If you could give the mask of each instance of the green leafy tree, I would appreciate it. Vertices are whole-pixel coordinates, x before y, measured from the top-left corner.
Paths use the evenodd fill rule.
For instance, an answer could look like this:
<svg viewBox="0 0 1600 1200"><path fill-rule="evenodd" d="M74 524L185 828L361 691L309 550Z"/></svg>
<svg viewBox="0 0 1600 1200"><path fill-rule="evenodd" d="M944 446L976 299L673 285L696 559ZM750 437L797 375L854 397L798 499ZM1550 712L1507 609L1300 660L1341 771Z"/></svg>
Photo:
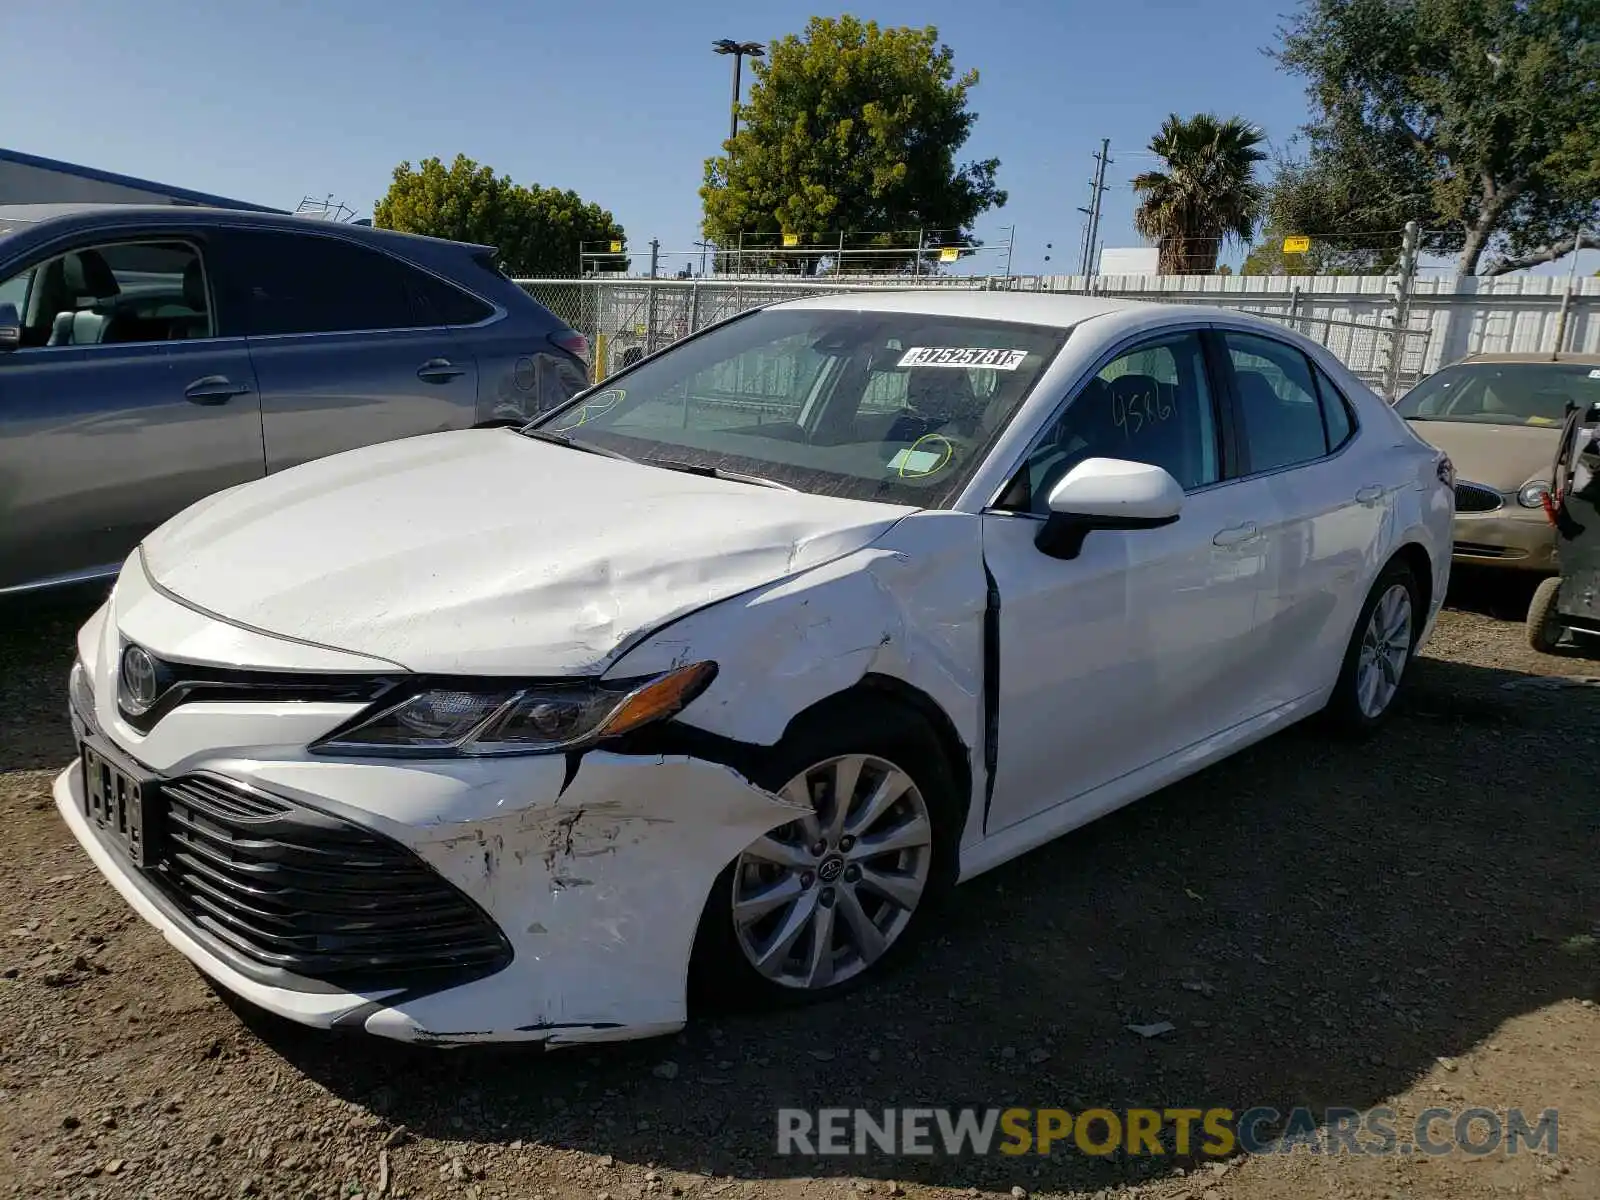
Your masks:
<svg viewBox="0 0 1600 1200"><path fill-rule="evenodd" d="M1285 239L1296 234L1297 230L1279 225L1269 218L1260 239L1248 252L1240 273L1251 276L1301 276L1369 273L1377 268L1368 265L1368 258L1336 249L1320 238L1312 238L1309 250L1302 252L1284 252L1283 245Z"/></svg>
<svg viewBox="0 0 1600 1200"><path fill-rule="evenodd" d="M1260 147L1265 134L1239 116L1221 120L1208 113L1186 119L1172 113L1147 147L1164 161L1164 169L1143 172L1134 178L1133 189L1142 198L1134 217L1139 234L1157 241L1161 274L1209 274L1214 270L1223 241L1229 237L1248 243L1261 216L1264 192L1255 179L1255 166L1267 157Z"/></svg>
<svg viewBox="0 0 1600 1200"><path fill-rule="evenodd" d="M578 274L580 246L591 251L606 249L611 241L624 241L624 232L611 213L567 190L519 185L459 153L447 169L438 157L425 159L415 170L408 161L395 168L388 194L374 206L375 226L497 247L500 265L512 275L565 277ZM586 260L588 270L627 270L627 256Z"/></svg>
<svg viewBox="0 0 1600 1200"><path fill-rule="evenodd" d="M1553 260L1573 250L1580 225L1591 229L1580 245L1600 246L1593 228L1600 220L1600 0L1306 0L1272 52L1284 68L1305 78L1315 117L1306 130L1308 154L1278 173L1270 205L1273 222L1318 235L1349 254L1393 262L1405 221L1416 220L1424 228L1424 250L1456 255L1459 273L1493 275Z"/></svg>
<svg viewBox="0 0 1600 1200"><path fill-rule="evenodd" d="M908 248L904 257L887 253L865 261L902 266L916 259L915 238L878 231L926 230L925 247L976 247L970 226L981 213L1004 204L1007 196L995 185L998 159L957 164L977 116L967 108L970 89L979 82L976 69L955 78L953 51L939 43L937 29L882 28L874 21L812 17L802 36L789 35L770 44L766 61L756 60L749 103L740 106L741 127L722 155L707 160L702 189L705 236L726 249L753 235L763 244L776 244L785 232L800 235L802 241L840 231L871 231L871 238L852 237L851 248ZM802 271L813 273L822 260L807 255Z"/></svg>

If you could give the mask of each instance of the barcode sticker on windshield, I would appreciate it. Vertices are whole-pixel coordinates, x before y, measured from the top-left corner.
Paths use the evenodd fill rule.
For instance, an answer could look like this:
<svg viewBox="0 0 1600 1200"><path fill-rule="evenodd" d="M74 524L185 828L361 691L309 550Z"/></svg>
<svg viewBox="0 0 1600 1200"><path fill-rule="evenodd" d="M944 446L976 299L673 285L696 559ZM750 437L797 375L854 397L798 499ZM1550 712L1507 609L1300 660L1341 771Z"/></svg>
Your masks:
<svg viewBox="0 0 1600 1200"><path fill-rule="evenodd" d="M1589 378L1594 379L1600 379L1600 369L1594 369L1589 372Z"/></svg>
<svg viewBox="0 0 1600 1200"><path fill-rule="evenodd" d="M1027 357L1027 351L1012 349L937 347L913 347L905 351L897 365L902 368L937 367L960 368L975 368L1011 371L1017 369Z"/></svg>

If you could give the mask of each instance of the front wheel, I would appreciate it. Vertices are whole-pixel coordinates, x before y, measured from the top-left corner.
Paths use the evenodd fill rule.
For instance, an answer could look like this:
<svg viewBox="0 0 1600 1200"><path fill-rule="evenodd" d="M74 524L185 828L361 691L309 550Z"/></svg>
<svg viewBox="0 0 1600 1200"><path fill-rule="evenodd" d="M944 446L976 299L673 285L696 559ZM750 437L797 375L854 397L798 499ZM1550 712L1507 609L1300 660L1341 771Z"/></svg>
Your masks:
<svg viewBox="0 0 1600 1200"><path fill-rule="evenodd" d="M1536 651L1548 654L1555 653L1562 634L1562 629L1557 618L1557 603L1561 579L1557 576L1542 580L1535 591L1529 606L1526 618L1526 634L1529 645Z"/></svg>
<svg viewBox="0 0 1600 1200"><path fill-rule="evenodd" d="M756 840L720 874L712 889L697 938L691 977L696 1000L718 1004L769 1006L822 1000L846 990L906 951L955 877L960 804L941 746L922 720L897 708L860 713L850 704L786 738L763 765L757 782L810 811Z"/></svg>
<svg viewBox="0 0 1600 1200"><path fill-rule="evenodd" d="M1340 674L1326 711L1334 724L1349 734L1366 735L1380 727L1392 715L1421 629L1422 615L1420 591L1413 572L1404 562L1391 562L1375 582L1362 608L1343 661Z"/></svg>

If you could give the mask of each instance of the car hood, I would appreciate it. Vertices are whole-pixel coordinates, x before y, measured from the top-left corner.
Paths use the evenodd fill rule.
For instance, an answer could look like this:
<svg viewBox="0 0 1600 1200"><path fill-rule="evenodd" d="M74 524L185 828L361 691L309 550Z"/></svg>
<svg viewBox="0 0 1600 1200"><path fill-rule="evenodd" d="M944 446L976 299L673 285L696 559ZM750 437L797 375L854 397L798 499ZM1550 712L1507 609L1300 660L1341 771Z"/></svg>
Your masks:
<svg viewBox="0 0 1600 1200"><path fill-rule="evenodd" d="M1559 441L1559 426L1549 427L1422 420L1408 422L1419 436L1451 457L1459 481L1476 483L1503 492L1514 492L1533 479L1548 480Z"/></svg>
<svg viewBox="0 0 1600 1200"><path fill-rule="evenodd" d="M689 611L867 546L910 510L902 507L825 497L689 475L539 443L502 429L424 435L330 456L215 495L189 508L147 538L140 553L154 583L191 606L253 629L387 660L413 671L458 674L576 675L598 672L634 639Z"/></svg>

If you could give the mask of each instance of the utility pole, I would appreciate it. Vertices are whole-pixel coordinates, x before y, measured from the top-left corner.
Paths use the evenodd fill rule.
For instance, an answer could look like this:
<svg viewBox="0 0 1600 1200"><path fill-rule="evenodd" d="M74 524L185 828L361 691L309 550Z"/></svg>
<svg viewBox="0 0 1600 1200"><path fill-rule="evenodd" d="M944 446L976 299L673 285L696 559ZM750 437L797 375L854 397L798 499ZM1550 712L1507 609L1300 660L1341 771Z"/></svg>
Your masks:
<svg viewBox="0 0 1600 1200"><path fill-rule="evenodd" d="M1578 257L1583 243L1583 228L1580 223L1575 232L1568 281L1561 298L1551 359L1555 362L1565 348L1566 334L1570 309L1576 287Z"/></svg>
<svg viewBox="0 0 1600 1200"><path fill-rule="evenodd" d="M1095 154L1096 170L1091 185L1091 198L1089 207L1077 209L1088 217L1083 244L1080 265L1080 274L1087 276L1094 273L1102 197L1106 189L1105 178L1105 169L1113 160L1109 159L1109 138L1103 138L1100 151Z"/></svg>
<svg viewBox="0 0 1600 1200"><path fill-rule="evenodd" d="M1394 326L1392 330L1384 381L1386 398L1393 404L1397 396L1405 342L1409 328L1410 301L1416 269L1421 227L1415 220L1407 222L1405 226L1393 314Z"/></svg>
<svg viewBox="0 0 1600 1200"><path fill-rule="evenodd" d="M723 55L730 55L734 58L729 140L731 154L731 144L737 133L738 115L741 91L741 80L742 58L747 55L753 58L764 57L765 49L762 43L751 41L742 42L731 39L721 39L713 43L714 52Z"/></svg>
<svg viewBox="0 0 1600 1200"><path fill-rule="evenodd" d="M657 295L658 285L654 282L658 276L660 242L658 238L652 238L651 242L650 275L651 283L647 285L648 295L646 350L648 356L656 351L657 327Z"/></svg>

